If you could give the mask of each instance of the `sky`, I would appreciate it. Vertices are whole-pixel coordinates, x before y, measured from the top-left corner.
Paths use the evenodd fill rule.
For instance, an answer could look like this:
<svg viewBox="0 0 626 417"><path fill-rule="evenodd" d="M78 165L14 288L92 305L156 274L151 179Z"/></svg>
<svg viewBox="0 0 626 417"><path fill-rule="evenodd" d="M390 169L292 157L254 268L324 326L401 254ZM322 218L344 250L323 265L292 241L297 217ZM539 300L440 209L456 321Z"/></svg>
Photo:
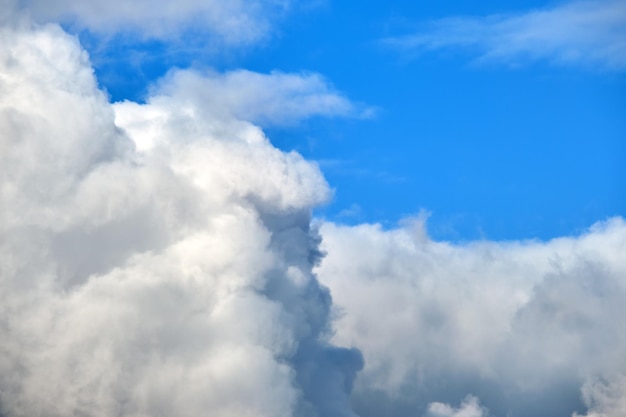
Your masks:
<svg viewBox="0 0 626 417"><path fill-rule="evenodd" d="M340 2L328 0L181 0L174 5L145 0L0 0L0 417L128 416L457 417L625 417L626 409L626 167L626 3L622 0L485 2Z"/></svg>

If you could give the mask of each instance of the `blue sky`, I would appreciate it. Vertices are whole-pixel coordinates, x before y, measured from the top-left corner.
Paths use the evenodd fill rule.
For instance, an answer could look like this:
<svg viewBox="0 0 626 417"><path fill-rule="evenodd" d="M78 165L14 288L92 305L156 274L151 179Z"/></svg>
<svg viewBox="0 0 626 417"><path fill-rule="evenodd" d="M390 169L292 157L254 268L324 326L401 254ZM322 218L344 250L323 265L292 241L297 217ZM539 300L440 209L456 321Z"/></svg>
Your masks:
<svg viewBox="0 0 626 417"><path fill-rule="evenodd" d="M436 33L433 22L453 17L472 19L514 18L538 11L558 9L568 3L531 1L501 2L367 2L319 2L297 7L281 17L276 27L258 44L216 49L194 33L181 43L162 41L134 41L124 36L103 42L101 37L83 32L84 43L90 52L101 83L115 100L144 98L150 85L172 67L210 68L222 71L241 68L264 73L272 71L320 73L341 94L374 112L370 117L338 118L315 118L286 126L263 126L274 144L284 150L295 149L309 159L317 160L335 193L331 202L317 211L318 216L345 223L376 222L389 225L423 210L430 213L429 230L434 237L447 240L547 238L578 233L594 222L626 213L626 174L622 161L626 152L626 84L623 64L612 67L589 58L567 63L559 60L559 47L534 57L531 49L496 58L482 57L481 45L424 48L398 47L387 41L421 33Z"/></svg>

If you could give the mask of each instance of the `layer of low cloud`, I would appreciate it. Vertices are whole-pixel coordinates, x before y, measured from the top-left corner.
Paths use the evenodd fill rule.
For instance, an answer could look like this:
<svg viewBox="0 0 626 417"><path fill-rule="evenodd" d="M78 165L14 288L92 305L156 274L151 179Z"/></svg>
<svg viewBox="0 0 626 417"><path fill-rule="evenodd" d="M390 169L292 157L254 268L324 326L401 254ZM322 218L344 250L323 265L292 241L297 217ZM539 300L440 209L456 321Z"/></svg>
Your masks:
<svg viewBox="0 0 626 417"><path fill-rule="evenodd" d="M215 113L215 100L205 105L174 82L145 105L127 102L113 107L98 88L88 57L76 39L54 24L36 26L23 18L6 20L0 28L0 414L5 417L130 416L351 416L348 393L363 360L358 352L329 344L331 298L327 289L319 284L311 269L320 258L319 237L310 224L312 206L328 199L329 189L317 166L293 152L287 154L273 147L257 126L232 114Z"/></svg>
<svg viewBox="0 0 626 417"><path fill-rule="evenodd" d="M478 61L489 62L503 62L510 65L517 65L537 60L548 61L559 65L580 66L587 68L606 70L626 70L626 2L622 0L592 0L566 3L552 8L507 15L491 15L484 17L452 17L432 22L425 29L409 35L386 39L384 43L406 52L418 53L446 48L464 49L476 54Z"/></svg>
<svg viewBox="0 0 626 417"><path fill-rule="evenodd" d="M357 380L353 401L356 411L363 417L386 415L397 417L421 415L482 415L482 406L492 415L530 417L541 415L569 417L574 413L597 417L625 417L626 339L626 222L618 217L597 224L581 236L548 241L447 243L432 241L426 233L423 219L412 220L397 229L385 230L378 225L341 226L326 222L322 227L323 249L327 254L317 271L320 280L331 289L338 316L334 341L345 346L358 346L364 355L365 367ZM468 402L459 409L457 405L470 394L481 402Z"/></svg>
<svg viewBox="0 0 626 417"><path fill-rule="evenodd" d="M103 1L99 0L2 0L11 2L19 8L27 9L36 21L43 22L63 21L97 33L108 34L119 32L133 33L147 38L168 39L175 39L183 33L193 31L205 36L211 35L227 44L246 44L257 41L267 35L272 29L271 22L291 7L291 0L181 0L174 2L162 2L157 4L152 0L136 0L132 1L116 0Z"/></svg>

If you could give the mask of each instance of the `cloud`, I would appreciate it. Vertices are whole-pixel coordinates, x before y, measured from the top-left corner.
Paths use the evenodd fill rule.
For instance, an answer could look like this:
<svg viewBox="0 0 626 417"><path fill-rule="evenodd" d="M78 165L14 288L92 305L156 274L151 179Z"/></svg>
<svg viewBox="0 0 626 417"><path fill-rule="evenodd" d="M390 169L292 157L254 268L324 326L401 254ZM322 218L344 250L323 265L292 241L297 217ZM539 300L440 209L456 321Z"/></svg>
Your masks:
<svg viewBox="0 0 626 417"><path fill-rule="evenodd" d="M626 69L626 3L622 0L593 0L566 3L552 8L536 10L524 13L504 15L491 15L484 17L453 17L431 22L428 28L409 35L386 39L382 42L403 51L422 52L448 48L466 49L477 55L479 61L502 62L515 65L538 60L546 61L561 65L620 71Z"/></svg>
<svg viewBox="0 0 626 417"><path fill-rule="evenodd" d="M589 417L622 417L626 415L626 378L626 374L617 373L607 378L587 381L582 390L584 402L590 408L589 412L584 416ZM577 413L573 417L581 417Z"/></svg>
<svg viewBox="0 0 626 417"><path fill-rule="evenodd" d="M76 39L54 24L37 26L24 18L6 20L0 31L0 415L6 417L37 416L229 416L354 416L349 405L349 392L363 359L358 351L335 346L329 342L331 298L327 289L319 284L311 268L320 259L319 236L310 223L312 207L328 198L328 187L318 168L295 152L285 153L275 149L256 125L231 115L214 114L216 100L204 105L200 96L187 100L191 93L173 82L144 104L126 102L113 107L98 87L87 56ZM113 5L102 4L104 17Z"/></svg>
<svg viewBox="0 0 626 417"><path fill-rule="evenodd" d="M316 271L321 281L331 289L338 317L334 342L346 346L358 346L364 355L365 367L357 379L353 396L356 412L363 417L386 415L397 417L437 412L441 415L457 415L447 406L433 406L429 403L455 404L472 394L494 415L536 416L543 415L570 417L574 413L592 416L624 416L626 398L623 381L626 374L626 312L623 307L626 297L626 222L619 217L597 224L581 236L555 239L547 242L532 241L502 242L481 241L459 244L433 241L427 236L423 216L393 230L383 230L380 225L342 226L330 223L322 224L323 249L327 254Z"/></svg>
<svg viewBox="0 0 626 417"><path fill-rule="evenodd" d="M316 116L366 117L369 113L367 109L354 104L348 99L335 91L319 74L290 74L277 71L265 74L244 70L237 70L225 73L219 73L212 71L174 70L164 77L153 90L150 102L155 109L163 102L177 101L180 106L192 105L219 120L244 120L261 125L285 125L294 124L304 119ZM125 104L119 104L116 108L124 108Z"/></svg>
<svg viewBox="0 0 626 417"><path fill-rule="evenodd" d="M60 21L76 24L80 27L86 28L98 33L128 32L135 33L147 38L172 39L186 32L198 32L211 35L227 44L245 44L257 41L267 35L271 28L271 22L290 8L292 2L288 0L186 0L156 4L151 0L136 0L131 2L122 0L101 1L95 0L14 0L19 8L27 9L34 19L41 22L51 22Z"/></svg>
<svg viewBox="0 0 626 417"><path fill-rule="evenodd" d="M626 281L626 224L620 217L597 224L581 236L542 242L474 242L460 245L430 240L422 216L389 231L377 225L342 226L330 223L311 225L311 209L328 199L330 191L317 165L273 147L257 124L284 124L315 116L360 115L358 109L315 74L173 71L152 89L145 102L110 103L98 86L89 58L76 39L54 24L34 25L24 16L14 19L0 6L0 364L0 413L3 417L62 416L278 416L317 417L424 416L482 417L486 415L621 417L624 413L626 366Z"/></svg>
<svg viewBox="0 0 626 417"><path fill-rule="evenodd" d="M484 417L486 414L486 410L480 406L477 398L472 396L467 396L463 401L460 407L456 409L446 404L436 402L429 404L426 417Z"/></svg>

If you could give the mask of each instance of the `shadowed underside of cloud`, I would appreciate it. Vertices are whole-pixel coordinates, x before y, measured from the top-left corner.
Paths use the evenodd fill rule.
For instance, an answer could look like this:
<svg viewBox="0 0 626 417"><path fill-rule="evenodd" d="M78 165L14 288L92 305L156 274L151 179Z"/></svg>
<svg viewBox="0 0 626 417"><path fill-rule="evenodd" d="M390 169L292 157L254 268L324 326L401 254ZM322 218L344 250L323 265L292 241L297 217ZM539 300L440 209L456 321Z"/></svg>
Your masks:
<svg viewBox="0 0 626 417"><path fill-rule="evenodd" d="M427 28L412 34L383 40L383 43L404 52L418 53L446 48L466 49L476 54L479 62L502 62L513 65L517 65L536 60L543 60L561 65L580 66L595 69L620 71L626 69L626 0L592 0L567 3L553 8L512 15L494 15L483 17L454 17L431 22Z"/></svg>
<svg viewBox="0 0 626 417"><path fill-rule="evenodd" d="M394 230L385 231L375 224L346 227L327 223L322 226L323 248L327 254L317 271L320 281L330 288L339 312L334 341L343 345L360 347L365 359L365 367L357 381L353 397L355 409L362 417L429 415L434 416L483 416L485 412L478 402L494 416L537 416L568 417L575 413L597 417L626 417L626 308L626 223L619 217L596 225L580 237L556 239L548 242L478 242L460 245L431 241L425 233L423 221L416 220ZM467 395L472 395L458 409L443 403L460 404Z"/></svg>
<svg viewBox="0 0 626 417"><path fill-rule="evenodd" d="M347 397L363 360L358 351L335 347L328 342L330 295L311 272L319 257L319 237L310 226L311 208L328 197L328 186L316 166L295 153L284 153L273 147L257 126L236 117L239 113L214 113L216 100L204 105L172 82L163 94L144 105L127 102L113 107L98 88L87 56L78 43L57 25L35 26L23 18L8 19L0 29L0 412L4 417L131 416L353 416ZM229 96L225 86L216 93Z"/></svg>

